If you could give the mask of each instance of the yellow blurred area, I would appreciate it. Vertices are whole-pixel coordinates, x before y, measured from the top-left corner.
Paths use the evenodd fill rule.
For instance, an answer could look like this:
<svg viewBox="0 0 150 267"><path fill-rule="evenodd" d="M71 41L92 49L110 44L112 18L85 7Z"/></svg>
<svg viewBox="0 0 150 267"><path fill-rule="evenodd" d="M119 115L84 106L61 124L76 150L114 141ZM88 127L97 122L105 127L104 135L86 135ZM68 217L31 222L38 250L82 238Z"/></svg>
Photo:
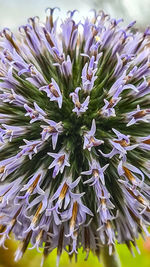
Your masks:
<svg viewBox="0 0 150 267"><path fill-rule="evenodd" d="M40 265L42 257L42 253L38 253L35 249L33 250L27 250L22 260L21 260L17 263L15 263L13 259L15 251L17 247L17 243L14 242L10 240L6 242L7 250L5 250L1 248L0 251L0 267L26 267L24 266L33 267L40 267ZM140 247L141 254L139 255L133 247L134 254L135 252L135 257L132 256L125 245L117 245L117 250L119 254L122 265L122 267L150 267L150 239L147 239L144 243L142 239L141 238L138 242L139 249ZM85 255L85 253L82 253L82 250L79 251L78 260L76 264L74 259L74 257L71 264L69 261L68 256L66 252L64 252L60 260L60 267L89 267L94 266L94 267L98 266L100 267L102 266L99 262L96 256L94 256L90 253L88 261L84 261ZM44 264L44 267L51 267L49 266L55 267L56 265L56 250L51 253L47 259Z"/></svg>

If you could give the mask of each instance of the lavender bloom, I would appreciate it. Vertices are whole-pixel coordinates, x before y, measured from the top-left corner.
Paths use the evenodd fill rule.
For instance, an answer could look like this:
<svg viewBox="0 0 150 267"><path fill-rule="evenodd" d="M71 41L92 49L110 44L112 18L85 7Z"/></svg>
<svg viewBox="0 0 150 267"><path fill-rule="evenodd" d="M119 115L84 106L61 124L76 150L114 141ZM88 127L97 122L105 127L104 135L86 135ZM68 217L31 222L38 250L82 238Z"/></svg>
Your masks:
<svg viewBox="0 0 150 267"><path fill-rule="evenodd" d="M110 195L106 188L105 189L104 173L108 166L108 164L107 164L102 168L101 168L99 163L92 159L91 170L80 173L83 175L91 175L92 173L92 177L88 180L85 181L84 184L92 183L89 185L92 186L93 185L97 200L97 212L99 216L99 223L100 227L98 229L100 237L102 243L105 244L106 240L106 236L107 236L108 242L109 252L111 255L115 240L114 230L112 228L112 222L115 218L113 215L112 211L115 207L114 206L110 200Z"/></svg>
<svg viewBox="0 0 150 267"><path fill-rule="evenodd" d="M12 69L13 69L11 65L9 69L6 68L6 65L1 63L0 65L1 75L2 82L1 83L1 88L6 89L16 89L14 88L18 85L18 81L15 81L17 80L13 77L12 73Z"/></svg>
<svg viewBox="0 0 150 267"><path fill-rule="evenodd" d="M9 120L13 117L12 116L7 114L8 115L0 113L0 123L6 123L4 122L11 121Z"/></svg>
<svg viewBox="0 0 150 267"><path fill-rule="evenodd" d="M35 109L30 108L26 103L24 106L24 107L27 112L25 115L26 116L30 116L31 120L30 123L32 123L38 120L44 120L44 119L46 115L46 114L34 101L34 107Z"/></svg>
<svg viewBox="0 0 150 267"><path fill-rule="evenodd" d="M71 76L72 74L72 63L70 57L71 56L67 56L67 60L64 60L62 63L61 70L62 74L66 77L67 76Z"/></svg>
<svg viewBox="0 0 150 267"><path fill-rule="evenodd" d="M41 132L42 138L42 140L46 140L51 136L52 136L52 140L53 150L55 150L57 144L58 136L63 131L62 122L56 123L55 121L49 120L45 120L46 123L50 125L46 126L41 125L41 126L43 129L42 134Z"/></svg>
<svg viewBox="0 0 150 267"><path fill-rule="evenodd" d="M54 63L54 65L59 67L60 70L62 75L65 77L71 76L72 74L72 64L69 54L67 57L67 60L62 60L64 61L60 60L63 62L59 63Z"/></svg>
<svg viewBox="0 0 150 267"><path fill-rule="evenodd" d="M26 233L32 231L30 230L35 231L39 230L40 226L40 224L37 226L38 219L45 210L46 210L47 206L47 200L48 192L44 192L43 193L38 184L38 186L36 188L37 193L41 194L40 193L42 192L42 194L36 198L31 202L33 203L29 204L27 210L33 208L31 207L37 206L37 208L35 212L35 214L30 216L31 223L28 228L23 232ZM25 195L27 198L27 193ZM42 222L42 219L41 220Z"/></svg>
<svg viewBox="0 0 150 267"><path fill-rule="evenodd" d="M112 129L115 134L117 135L118 139L110 140L110 142L113 147L112 151L110 153L106 154L105 154L101 151L99 150L104 157L112 158L114 155L119 154L120 159L122 156L125 161L126 157L127 151L129 151L136 148L138 145L139 144L131 145L130 144L130 137L129 135L127 136L123 134L122 134L118 131L116 129Z"/></svg>
<svg viewBox="0 0 150 267"><path fill-rule="evenodd" d="M135 68L134 70L133 68L132 72L131 70L127 76L126 69L123 73L112 86L109 91L109 96L118 97L123 91L127 89L131 89L135 92L138 92L138 90L135 85L134 85L130 83L128 83L132 78L134 75Z"/></svg>
<svg viewBox="0 0 150 267"><path fill-rule="evenodd" d="M5 179L8 175L12 173L20 166L22 162L21 160L17 160L17 157L15 156L13 157L11 157L4 160L0 161L0 179L1 181L5 180Z"/></svg>
<svg viewBox="0 0 150 267"><path fill-rule="evenodd" d="M108 100L104 99L105 104L101 111L101 114L107 117L114 116L116 116L114 107L116 106L119 101L120 101L121 97L117 97L119 98L111 98L110 101L106 101Z"/></svg>
<svg viewBox="0 0 150 267"><path fill-rule="evenodd" d="M95 120L93 119L92 123L91 130L87 132L84 136L84 142L83 149L89 149L87 150L91 151L91 149L94 145L94 147L97 146L101 145L101 144L105 142L103 140L99 140L95 138L96 126Z"/></svg>
<svg viewBox="0 0 150 267"><path fill-rule="evenodd" d="M2 206L6 206L6 204L8 204L11 200L12 199L13 199L17 192L18 193L20 191L21 187L22 178L19 178L14 181L8 184L4 185L3 184L0 188L1 189L0 198L0 205Z"/></svg>
<svg viewBox="0 0 150 267"><path fill-rule="evenodd" d="M73 182L71 182L71 178L69 177L70 178L66 178L58 188L56 192L54 194L51 199L51 202L54 202L57 198L57 201L53 208L51 209L54 209L55 208L59 214L58 209L59 209L63 208L62 207L62 203L63 204L62 202L64 201L64 208L65 210L68 206L70 202L72 197L72 193L71 190L75 188L79 183L81 179L81 177L79 177ZM48 213L48 208L47 211Z"/></svg>
<svg viewBox="0 0 150 267"><path fill-rule="evenodd" d="M118 166L118 173L119 175L124 177L127 183L129 182L134 186L136 186L141 187L144 181L144 174L136 167L126 162L124 164L121 160ZM135 174L135 173L139 174L139 175L141 179L138 178Z"/></svg>
<svg viewBox="0 0 150 267"><path fill-rule="evenodd" d="M75 108L71 111L76 112L77 116L79 116L83 113L88 109L88 106L90 98L88 95L87 97L82 104L81 102L80 104L79 96L78 94L81 89L80 87L77 87L73 93L69 93L71 94L69 95L72 99L73 103L75 104Z"/></svg>
<svg viewBox="0 0 150 267"><path fill-rule="evenodd" d="M65 152L61 151L62 152L57 153L59 154L55 153L48 153L48 155L54 158L54 161L50 164L49 169L53 168L54 166L53 174L53 178L54 178L58 175L59 171L61 173L63 173L65 166L68 166L69 168L70 165L68 161L68 156Z"/></svg>
<svg viewBox="0 0 150 267"><path fill-rule="evenodd" d="M145 137L140 137L136 139L136 140L138 144L138 145L141 149L150 150L150 135Z"/></svg>
<svg viewBox="0 0 150 267"><path fill-rule="evenodd" d="M142 193L138 190L134 188L134 190L130 185L126 184L123 184L122 187L122 189L125 195L125 197L131 210L133 210L136 214L136 216L138 212L138 217L140 216L142 221L142 213L146 211L148 212L150 207L149 204L150 206L149 200L148 202L144 195L143 193Z"/></svg>
<svg viewBox="0 0 150 267"><path fill-rule="evenodd" d="M18 73L19 76L25 73L28 73L30 77L25 79L35 86L38 87L44 84L46 84L46 82L44 78L41 74L36 68L33 64L30 64L26 67L28 68L22 68Z"/></svg>
<svg viewBox="0 0 150 267"><path fill-rule="evenodd" d="M31 141L29 141L25 139L23 140L26 144L25 145L18 147L22 149L21 150L17 155L17 158L21 158L20 157L28 155L29 159L31 160L33 155L37 153L38 153L39 148L40 148L43 143L41 140Z"/></svg>
<svg viewBox="0 0 150 267"><path fill-rule="evenodd" d="M5 242L8 238L13 237L21 242L15 254L15 261L19 261L30 244L30 249L35 248L39 251L43 250L42 265L53 249L57 248L57 265L64 249L71 258L77 254L82 246L86 261L91 250L100 259L104 246L110 255L115 251L115 243L126 244L133 254L131 244L139 251L135 241L140 235L149 236L148 229L150 225L150 188L148 179L150 179L150 125L150 110L149 106L150 84L149 80L150 68L149 27L143 33L133 29L134 21L126 26L121 25L122 19L112 19L102 11L97 13L93 10L91 16L79 21L74 20L75 10L68 12L65 20L60 23L59 18L54 19L55 8L46 9L47 14L45 23L41 23L39 17L29 18L27 24L20 27L17 37L6 27L0 32L0 161L0 246L5 247Z"/></svg>
<svg viewBox="0 0 150 267"><path fill-rule="evenodd" d="M28 203L29 196L34 193L45 194L43 190L41 189L39 185L41 181L43 175L43 171L39 170L39 171L35 173L33 177L29 179L28 183L24 185L22 189L21 188L20 192L26 191L26 193L22 196L18 196L15 198L22 200L24 200L24 198L27 202Z"/></svg>
<svg viewBox="0 0 150 267"><path fill-rule="evenodd" d="M110 195L106 196L108 195L103 195L100 199L99 197L100 203L98 204L98 208L97 212L99 213L101 223L103 226L106 222L107 225L107 222L112 220L116 218L111 214L114 214L110 211L114 209L114 206L110 200ZM114 243L113 241L112 243Z"/></svg>
<svg viewBox="0 0 150 267"><path fill-rule="evenodd" d="M139 121L149 122L150 118L150 109L143 109L141 110L139 105L138 104L137 109L136 111L133 111L128 114L127 113L127 117L129 121L127 125L128 126L130 126L134 124Z"/></svg>
<svg viewBox="0 0 150 267"><path fill-rule="evenodd" d="M72 18L72 17L74 13L71 13L71 14L70 18L67 18L65 22L61 24L62 32L62 34L64 38L63 43L66 49L74 50L75 49L76 41L77 43L78 29L78 25L76 25L73 19Z"/></svg>
<svg viewBox="0 0 150 267"><path fill-rule="evenodd" d="M11 92L5 92L0 94L0 100L2 100L5 104L5 102L9 103L13 103L14 105L23 106L24 106L24 105L26 102L25 98L22 96L15 93L13 89L11 89Z"/></svg>
<svg viewBox="0 0 150 267"><path fill-rule="evenodd" d="M137 95L138 97L142 97L150 93L150 84L148 80L147 82L145 77L144 75L143 80L139 86L137 87L138 91Z"/></svg>
<svg viewBox="0 0 150 267"><path fill-rule="evenodd" d="M26 133L25 127L10 126L5 124L2 124L2 127L4 128L0 128L0 141L4 143L5 141L5 139L9 139L9 142L11 142L14 137L17 137Z"/></svg>
<svg viewBox="0 0 150 267"><path fill-rule="evenodd" d="M77 239L77 233L79 226L84 224L86 221L86 214L93 216L93 214L90 210L89 208L88 208L82 203L81 198L83 194L74 194L76 195L72 195L72 199L71 204L69 209L63 212L62 216L63 220L67 220L70 219L69 234L68 232L67 237L71 237L73 241L73 243L72 250L68 253L70 254L74 253L72 252L78 253L76 249Z"/></svg>
<svg viewBox="0 0 150 267"><path fill-rule="evenodd" d="M85 175L92 175L92 177L88 180L84 182L84 184L91 183L90 187L91 186L92 186L96 184L99 180L103 183L101 184L105 184L104 177L104 172L107 168L109 164L107 164L103 167L101 168L100 164L97 162L93 160L92 163L91 165L90 163L90 169L89 171L85 171L80 174Z"/></svg>
<svg viewBox="0 0 150 267"><path fill-rule="evenodd" d="M96 69L97 64L97 60L95 63L95 58L93 55L90 59L89 65L87 62L85 65L82 71L82 85L85 92L87 91L91 91L94 85L94 83L97 78L97 76L95 76L95 75L97 71L97 67Z"/></svg>
<svg viewBox="0 0 150 267"><path fill-rule="evenodd" d="M28 24L24 26L20 26L20 28L19 29L22 34L23 30L26 36L26 40L28 45L31 49L31 51L36 53L38 56L42 51L42 46L40 41L35 31L31 25L29 24ZM32 19L32 22L34 22L34 19ZM35 23L34 24L35 26Z"/></svg>
<svg viewBox="0 0 150 267"><path fill-rule="evenodd" d="M62 106L62 95L60 89L58 85L52 77L51 81L52 81L49 85L41 87L42 88L39 88L40 91L44 91L48 94L47 95L50 99L50 101L54 101L58 102L58 105L60 109Z"/></svg>

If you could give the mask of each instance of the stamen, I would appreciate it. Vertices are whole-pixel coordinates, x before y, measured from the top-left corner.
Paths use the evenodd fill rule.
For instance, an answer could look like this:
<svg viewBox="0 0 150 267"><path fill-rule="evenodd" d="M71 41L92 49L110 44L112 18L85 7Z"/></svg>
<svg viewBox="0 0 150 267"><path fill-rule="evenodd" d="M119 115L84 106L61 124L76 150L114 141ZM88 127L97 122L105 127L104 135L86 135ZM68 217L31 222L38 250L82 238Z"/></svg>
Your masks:
<svg viewBox="0 0 150 267"><path fill-rule="evenodd" d="M70 228L74 228L76 221L78 210L78 204L76 200L73 205L72 214L72 215L70 223Z"/></svg>
<svg viewBox="0 0 150 267"><path fill-rule="evenodd" d="M49 84L49 88L51 93L56 97L59 97L60 96L55 88L52 84Z"/></svg>
<svg viewBox="0 0 150 267"><path fill-rule="evenodd" d="M48 131L48 132L53 133L57 133L57 130L54 128L56 127L50 126L47 127Z"/></svg>
<svg viewBox="0 0 150 267"><path fill-rule="evenodd" d="M102 198L100 198L100 201L102 206L106 205L106 199Z"/></svg>
<svg viewBox="0 0 150 267"><path fill-rule="evenodd" d="M116 101L114 100L116 99L111 98L109 102L109 104L107 108L112 108Z"/></svg>
<svg viewBox="0 0 150 267"><path fill-rule="evenodd" d="M37 221L41 210L43 205L41 201L34 216L32 220L32 223L35 225Z"/></svg>
<svg viewBox="0 0 150 267"><path fill-rule="evenodd" d="M66 194L69 187L66 183L64 184L59 196L59 200L63 200Z"/></svg>
<svg viewBox="0 0 150 267"><path fill-rule="evenodd" d="M79 110L81 108L81 104L78 100L76 102L75 100L75 105Z"/></svg>
<svg viewBox="0 0 150 267"><path fill-rule="evenodd" d="M4 54L7 59L7 60L12 61L13 59L11 56L11 55L8 50L3 52L5 53Z"/></svg>
<svg viewBox="0 0 150 267"><path fill-rule="evenodd" d="M92 173L95 178L98 178L99 176L99 171L97 169L93 169Z"/></svg>
<svg viewBox="0 0 150 267"><path fill-rule="evenodd" d="M32 118L33 120L36 116L37 118L39 114L38 111L34 110L36 111L33 111L33 115Z"/></svg>
<svg viewBox="0 0 150 267"><path fill-rule="evenodd" d="M37 174L39 175L36 177L34 181L28 189L27 192L31 194L34 190L36 187L41 176L41 174Z"/></svg>
<svg viewBox="0 0 150 267"><path fill-rule="evenodd" d="M19 54L20 51L19 46L17 44L13 39L13 34L9 31L5 29L4 28L3 32L6 38L12 45Z"/></svg>
<svg viewBox="0 0 150 267"><path fill-rule="evenodd" d="M119 143L122 147L126 147L130 145L130 143L126 143L128 142L124 139L120 140L114 140L115 143Z"/></svg>
<svg viewBox="0 0 150 267"><path fill-rule="evenodd" d="M87 73L87 80L91 81L93 76L93 72L91 75Z"/></svg>
<svg viewBox="0 0 150 267"><path fill-rule="evenodd" d="M0 169L0 174L4 173L4 171L6 166L1 166Z"/></svg>
<svg viewBox="0 0 150 267"><path fill-rule="evenodd" d="M135 114L132 116L136 119L138 119L144 117L146 114L147 113L146 110L143 110L139 111Z"/></svg>
<svg viewBox="0 0 150 267"><path fill-rule="evenodd" d="M58 161L58 165L61 166L63 165L65 159L65 155L63 155L59 157Z"/></svg>
<svg viewBox="0 0 150 267"><path fill-rule="evenodd" d="M95 141L95 140L93 136L91 136L89 140L91 144L92 142L94 145Z"/></svg>
<svg viewBox="0 0 150 267"><path fill-rule="evenodd" d="M142 204L145 206L148 206L149 204L147 200L146 202L146 198L145 200L141 195L138 195L134 194L134 192L128 188L127 187L127 191L136 199Z"/></svg>
<svg viewBox="0 0 150 267"><path fill-rule="evenodd" d="M142 143L150 145L150 139L146 139L148 140L144 140Z"/></svg>
<svg viewBox="0 0 150 267"><path fill-rule="evenodd" d="M47 41L50 45L52 47L54 47L55 46L52 40L50 35L46 30L44 27L43 31L44 29L44 33Z"/></svg>
<svg viewBox="0 0 150 267"><path fill-rule="evenodd" d="M39 242L42 238L44 232L44 228L43 230L42 228L36 238L36 242Z"/></svg>
<svg viewBox="0 0 150 267"><path fill-rule="evenodd" d="M30 68L31 75L36 75L36 73L32 65L30 65L29 70Z"/></svg>
<svg viewBox="0 0 150 267"><path fill-rule="evenodd" d="M123 169L125 173L125 175L128 179L131 183L132 181L132 184L135 184L136 182L136 180L129 169L123 166Z"/></svg>
<svg viewBox="0 0 150 267"><path fill-rule="evenodd" d="M112 229L110 221L108 220L106 223L106 228L108 229Z"/></svg>

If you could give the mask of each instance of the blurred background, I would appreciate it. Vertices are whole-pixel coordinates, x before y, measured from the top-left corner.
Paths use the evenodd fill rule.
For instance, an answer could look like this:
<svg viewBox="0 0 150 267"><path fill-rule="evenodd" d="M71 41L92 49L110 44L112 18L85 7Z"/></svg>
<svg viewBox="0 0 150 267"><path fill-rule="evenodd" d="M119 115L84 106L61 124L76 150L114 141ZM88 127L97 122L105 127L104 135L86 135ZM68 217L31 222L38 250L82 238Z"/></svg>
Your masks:
<svg viewBox="0 0 150 267"><path fill-rule="evenodd" d="M57 6L61 8L61 12L60 16L64 17L67 11L68 10L77 9L81 12L77 16L86 17L90 9L94 8L98 9L102 9L112 17L117 18L124 18L124 23L128 23L134 20L138 21L137 22L137 26L142 32L150 23L150 0L81 0L77 0L73 1L69 0L0 0L0 30L4 27L9 27L13 31L17 31L18 26L26 23L27 18L37 15L44 20L46 7L53 7ZM22 267L26 266L31 267L39 267L42 255L37 253L36 250L31 251L27 251L23 259L18 263L14 263L13 256L17 246L18 245L14 242L10 240L5 245L10 249L4 250L0 248L0 267ZM126 246L121 246L117 245L117 249L122 263L122 267L150 267L150 240L149 238L144 241L140 239L138 243L141 252L140 256L135 250L135 258L131 255ZM78 263L74 265L74 261L70 264L66 253L64 253L60 261L60 267L75 267L79 267L84 265L84 267L97 266L101 266L96 257L95 257L90 254L89 260L86 263L84 260L85 255L79 252ZM50 266L55 267L56 265L55 260L56 250L49 257L43 267L48 267Z"/></svg>
<svg viewBox="0 0 150 267"><path fill-rule="evenodd" d="M38 15L42 19L44 19L45 13L45 7L53 7L57 6L61 8L61 16L64 16L67 10L72 9L78 9L81 16L87 16L89 9L95 8L98 9L102 9L113 17L118 18L124 18L125 23L128 23L134 20L138 21L137 22L137 26L142 29L146 27L150 22L150 0L81 0L77 0L73 1L69 0L0 0L0 30L4 27L9 27L12 29L17 29L18 25L26 23L27 17Z"/></svg>

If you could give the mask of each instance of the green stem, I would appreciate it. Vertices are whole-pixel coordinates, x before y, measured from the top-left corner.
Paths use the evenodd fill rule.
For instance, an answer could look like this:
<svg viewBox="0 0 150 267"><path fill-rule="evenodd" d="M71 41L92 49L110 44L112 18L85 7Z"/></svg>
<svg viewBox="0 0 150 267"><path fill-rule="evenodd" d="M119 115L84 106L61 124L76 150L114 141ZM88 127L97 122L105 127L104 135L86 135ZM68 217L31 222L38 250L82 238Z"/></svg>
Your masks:
<svg viewBox="0 0 150 267"><path fill-rule="evenodd" d="M101 249L101 253L103 265L105 267L121 267L121 265L119 257L116 251L113 251L115 252L111 255L109 255L109 251L108 247L104 247L102 248Z"/></svg>

